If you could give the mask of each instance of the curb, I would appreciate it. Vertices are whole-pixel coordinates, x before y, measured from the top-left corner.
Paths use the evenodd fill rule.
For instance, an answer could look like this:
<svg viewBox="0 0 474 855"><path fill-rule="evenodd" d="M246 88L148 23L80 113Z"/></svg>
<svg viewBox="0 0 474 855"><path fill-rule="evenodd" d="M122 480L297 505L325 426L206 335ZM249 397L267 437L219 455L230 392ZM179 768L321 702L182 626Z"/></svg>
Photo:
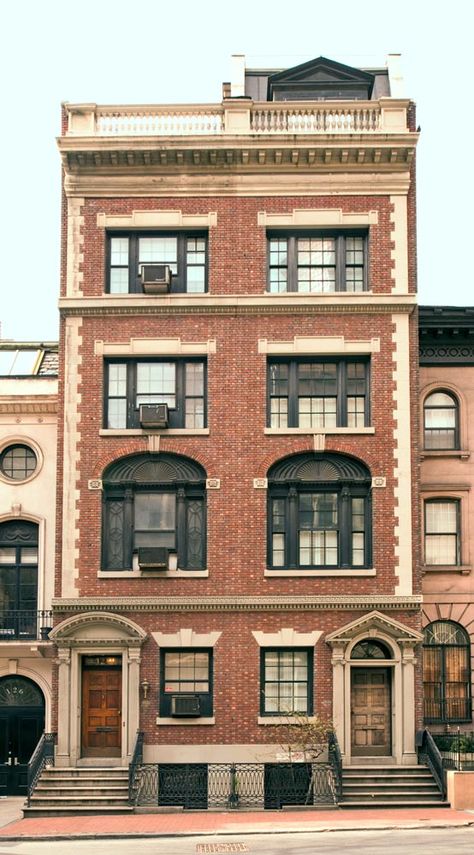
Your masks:
<svg viewBox="0 0 474 855"><path fill-rule="evenodd" d="M334 826L299 829L286 828L282 829L234 830L230 831L220 830L177 832L135 832L67 834L62 833L47 835L0 835L0 842L18 842L83 840L130 839L154 839L207 837L230 836L235 837L261 835L294 834L338 832L406 830L422 829L429 830L466 827L474 827L474 820L465 820L451 823L443 822L435 824L423 824L419 821L408 824L390 824L373 826L359 825L339 827Z"/></svg>

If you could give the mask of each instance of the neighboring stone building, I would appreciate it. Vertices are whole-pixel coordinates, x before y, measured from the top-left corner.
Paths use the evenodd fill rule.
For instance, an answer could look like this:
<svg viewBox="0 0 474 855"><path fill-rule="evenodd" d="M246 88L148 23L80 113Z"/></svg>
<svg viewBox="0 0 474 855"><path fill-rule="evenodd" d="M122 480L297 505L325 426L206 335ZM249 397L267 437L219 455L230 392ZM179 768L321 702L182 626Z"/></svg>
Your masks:
<svg viewBox="0 0 474 855"><path fill-rule="evenodd" d="M424 657L424 716L426 725L433 730L456 729L473 730L472 696L472 657L474 653L474 594L472 571L474 559L474 510L472 492L474 482L473 435L474 413L474 307L425 306L420 308L420 372L421 488L423 539L423 587L425 636Z"/></svg>
<svg viewBox="0 0 474 855"><path fill-rule="evenodd" d="M415 762L415 733L423 721L415 647L421 640L417 474L417 352L414 155L417 138L414 105L403 97L394 56L386 69L358 70L321 58L292 69L245 71L243 57L235 57L233 83L224 85L224 100L216 105L128 106L65 105L60 149L64 175L58 540L54 638L59 658L56 763L63 766L111 763L128 765L139 729L145 733L145 759L170 764L246 761L272 765L282 759L278 724L290 709L333 718L345 764L377 758L404 765Z"/></svg>
<svg viewBox="0 0 474 855"><path fill-rule="evenodd" d="M51 604L54 582L56 450L57 440L57 396L58 348L56 343L0 341L0 795L26 793L26 765L44 729L51 731L52 709L52 644L47 637L52 624Z"/></svg>

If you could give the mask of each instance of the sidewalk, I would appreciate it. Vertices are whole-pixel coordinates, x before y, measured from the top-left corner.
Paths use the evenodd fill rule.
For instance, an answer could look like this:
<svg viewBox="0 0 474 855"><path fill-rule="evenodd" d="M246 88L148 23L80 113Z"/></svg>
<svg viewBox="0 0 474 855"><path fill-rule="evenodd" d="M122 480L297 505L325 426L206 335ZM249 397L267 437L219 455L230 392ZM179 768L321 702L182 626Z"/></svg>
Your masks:
<svg viewBox="0 0 474 855"><path fill-rule="evenodd" d="M329 810L238 812L186 812L131 815L100 815L88 816L21 818L22 799L0 800L0 841L49 839L53 840L76 839L159 837L283 833L335 831L350 831L474 826L474 811L458 811L447 808L376 810Z"/></svg>

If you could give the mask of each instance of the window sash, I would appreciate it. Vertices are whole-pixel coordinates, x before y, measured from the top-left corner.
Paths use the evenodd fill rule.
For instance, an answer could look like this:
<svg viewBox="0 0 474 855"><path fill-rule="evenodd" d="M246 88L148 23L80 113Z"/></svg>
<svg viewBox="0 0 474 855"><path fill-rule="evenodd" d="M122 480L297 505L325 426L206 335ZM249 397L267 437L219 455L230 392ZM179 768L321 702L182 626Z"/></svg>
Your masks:
<svg viewBox="0 0 474 855"><path fill-rule="evenodd" d="M459 565L461 561L460 550L460 505L459 500L449 500L443 501L433 500L426 500L424 505L425 511L425 565Z"/></svg>
<svg viewBox="0 0 474 855"><path fill-rule="evenodd" d="M312 650L296 649L265 649L261 651L261 715L289 715L293 713L312 714Z"/></svg>
<svg viewBox="0 0 474 855"><path fill-rule="evenodd" d="M159 710L161 716L171 716L171 699L173 695L186 694L199 695L202 715L210 717L213 713L213 649L194 648L185 650L183 649L161 650L160 661L160 687Z"/></svg>
<svg viewBox="0 0 474 855"><path fill-rule="evenodd" d="M137 232L125 234L113 232L108 236L108 292L113 294L130 293L143 293L141 281L141 269L143 264L152 263L168 264L172 272L171 293L204 293L207 289L208 268L207 251L207 235L200 232Z"/></svg>
<svg viewBox="0 0 474 855"><path fill-rule="evenodd" d="M367 567L371 548L368 499L366 493L359 495L345 487L336 491L315 489L310 493L306 484L304 489L282 485L270 488L268 521L268 562L272 569L296 569L360 567Z"/></svg>
<svg viewBox="0 0 474 855"><path fill-rule="evenodd" d="M359 292L367 290L367 237L365 233L337 234L327 232L321 233L269 234L268 239L268 290L272 293L291 291L302 293L328 293L340 291Z"/></svg>
<svg viewBox="0 0 474 855"><path fill-rule="evenodd" d="M287 428L296 427L312 429L322 428L329 429L336 427L363 427L369 425L369 361L365 360L293 359L295 360L269 360L267 366L267 425L272 428Z"/></svg>
<svg viewBox="0 0 474 855"><path fill-rule="evenodd" d="M453 722L471 719L471 684L470 661L470 643L456 645L448 644L430 644L423 647L424 716L427 721Z"/></svg>
<svg viewBox="0 0 474 855"><path fill-rule="evenodd" d="M199 429L206 427L206 362L202 360L151 360L106 361L105 427L109 429L122 429L139 428L139 405L147 403L167 403L169 408L169 427L174 428Z"/></svg>

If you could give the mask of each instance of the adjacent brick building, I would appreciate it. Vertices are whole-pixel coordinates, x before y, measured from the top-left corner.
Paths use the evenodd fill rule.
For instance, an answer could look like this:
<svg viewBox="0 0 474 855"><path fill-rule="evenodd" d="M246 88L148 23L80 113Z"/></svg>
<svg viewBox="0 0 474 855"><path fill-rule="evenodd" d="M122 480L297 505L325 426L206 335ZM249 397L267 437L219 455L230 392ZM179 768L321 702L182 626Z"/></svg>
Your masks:
<svg viewBox="0 0 474 855"><path fill-rule="evenodd" d="M129 764L138 729L145 733L145 759L162 763L275 762L282 758L278 725L291 710L333 718L345 764L379 756L404 765L415 761L415 731L421 724L420 674L414 647L422 640L416 451L418 439L414 151L417 139L414 105L402 95L396 57L390 57L387 69L358 70L321 58L289 70L246 70L243 57L234 57L234 77L217 105L119 106L65 105L60 149L64 176L63 257L61 293L61 357L55 626L52 637L58 648L57 765Z"/></svg>

